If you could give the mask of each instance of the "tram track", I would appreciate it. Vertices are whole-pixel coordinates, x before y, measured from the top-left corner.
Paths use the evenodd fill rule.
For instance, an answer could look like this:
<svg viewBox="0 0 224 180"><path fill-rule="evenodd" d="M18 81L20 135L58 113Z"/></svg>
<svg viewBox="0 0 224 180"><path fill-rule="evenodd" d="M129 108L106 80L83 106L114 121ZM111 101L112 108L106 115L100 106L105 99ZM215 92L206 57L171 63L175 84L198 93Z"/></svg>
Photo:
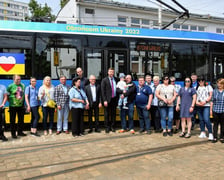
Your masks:
<svg viewBox="0 0 224 180"><path fill-rule="evenodd" d="M192 141L194 142L190 142L172 145L163 146L159 147L149 148L144 149L125 153L116 154L103 156L99 156L91 158L81 159L77 160L67 161L56 163L52 163L44 165L30 166L30 167L7 170L8 171L0 171L0 174L5 173L7 173L17 171L17 172L26 171L27 169L31 170L35 170L39 169L48 168L62 167L66 165L71 165L72 168L63 169L63 170L45 174L37 176L35 176L27 178L28 179L40 179L67 173L79 170L84 169L95 166L100 165L111 163L119 161L133 158L146 155L159 153L187 147L191 146L200 145L208 143L208 141ZM84 165L80 165L80 163L84 163Z"/></svg>
<svg viewBox="0 0 224 180"><path fill-rule="evenodd" d="M118 136L114 136L98 138L88 139L84 139L80 140L76 139L68 141L64 141L55 143L50 143L31 145L17 147L1 148L0 147L0 152L6 152L6 153L0 154L0 157L4 157L19 154L21 154L33 152L54 148L57 148L67 146L78 146L76 145L91 143L98 142L106 140L121 139L126 138L133 137L133 135L122 135ZM141 134L136 134L135 137L138 136L145 136ZM17 150L17 152L11 152L7 153L8 150L9 151L14 151L12 150Z"/></svg>

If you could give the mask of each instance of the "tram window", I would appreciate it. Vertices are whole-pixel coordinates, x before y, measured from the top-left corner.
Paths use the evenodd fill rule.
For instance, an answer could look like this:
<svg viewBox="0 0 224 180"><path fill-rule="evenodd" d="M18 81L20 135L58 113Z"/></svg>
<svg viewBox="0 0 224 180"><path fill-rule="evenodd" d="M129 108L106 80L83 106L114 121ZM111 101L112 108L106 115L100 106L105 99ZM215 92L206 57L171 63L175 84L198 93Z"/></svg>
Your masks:
<svg viewBox="0 0 224 180"><path fill-rule="evenodd" d="M97 79L102 79L102 69L101 71L102 63L102 51L100 50L93 50L87 49L89 50L85 50L85 58L87 62L86 61L87 67L87 77L89 77L91 75L95 75Z"/></svg>

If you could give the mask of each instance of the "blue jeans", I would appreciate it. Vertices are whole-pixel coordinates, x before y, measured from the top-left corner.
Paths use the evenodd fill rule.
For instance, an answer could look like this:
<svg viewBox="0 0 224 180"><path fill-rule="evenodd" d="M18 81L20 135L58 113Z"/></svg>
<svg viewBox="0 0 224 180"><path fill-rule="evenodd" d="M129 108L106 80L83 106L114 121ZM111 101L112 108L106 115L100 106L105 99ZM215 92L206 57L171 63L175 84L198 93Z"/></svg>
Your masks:
<svg viewBox="0 0 224 180"><path fill-rule="evenodd" d="M58 108L57 119L57 131L62 131L62 120L63 122L63 131L67 131L68 129L68 124L69 108L69 104L65 104L63 108L60 110Z"/></svg>
<svg viewBox="0 0 224 180"><path fill-rule="evenodd" d="M38 123L40 116L38 111L39 107L40 106L34 106L36 107L31 107L31 118L32 116L31 121L31 128L37 128Z"/></svg>
<svg viewBox="0 0 224 180"><path fill-rule="evenodd" d="M49 115L49 129L51 129L52 131L54 118L54 113L55 109L54 108L44 107L42 105L43 117L43 129L46 130L47 130L47 123L48 113Z"/></svg>
<svg viewBox="0 0 224 180"><path fill-rule="evenodd" d="M167 107L161 107L159 108L161 119L161 125L163 130L166 130L166 117L168 117L168 121L167 126L168 124L168 130L171 130L172 129L173 121L173 106L169 106Z"/></svg>
<svg viewBox="0 0 224 180"><path fill-rule="evenodd" d="M197 107L200 124L200 127L201 131L205 131L205 126L206 124L206 129L207 127L209 133L212 133L212 126L210 120L210 108L209 106L206 106L202 107Z"/></svg>
<svg viewBox="0 0 224 180"><path fill-rule="evenodd" d="M118 105L119 106L127 105L127 99L129 98L125 97L122 99L123 98L119 98Z"/></svg>
<svg viewBox="0 0 224 180"><path fill-rule="evenodd" d="M127 128L126 115L128 115L128 120L129 130L134 129L133 115L134 113L134 102L132 103L128 103L127 105L128 109L123 109L122 105L121 107L120 114L121 121L121 125L122 129L126 130Z"/></svg>
<svg viewBox="0 0 224 180"><path fill-rule="evenodd" d="M149 114L149 110L147 110L145 106L143 107L137 107L137 111L139 116L140 129L143 130L145 129L147 131L150 130L150 123ZM145 124L145 128L144 127Z"/></svg>

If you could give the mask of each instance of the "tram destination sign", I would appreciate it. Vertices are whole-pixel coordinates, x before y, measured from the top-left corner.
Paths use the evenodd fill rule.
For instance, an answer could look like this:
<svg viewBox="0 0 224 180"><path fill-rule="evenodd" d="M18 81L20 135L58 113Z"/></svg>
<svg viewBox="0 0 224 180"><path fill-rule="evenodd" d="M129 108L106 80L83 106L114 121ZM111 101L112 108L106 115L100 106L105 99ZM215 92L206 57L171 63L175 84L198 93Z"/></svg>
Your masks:
<svg viewBox="0 0 224 180"><path fill-rule="evenodd" d="M6 21L0 20L0 31L23 32L38 32L42 33L73 34L86 35L109 36L132 37L142 38L159 39L169 39L186 40L205 41L224 42L224 35L220 34L204 32L177 31L175 30L157 30L153 29L135 28L122 27L102 26L85 25L75 24L62 24L52 23L32 22L10 21Z"/></svg>

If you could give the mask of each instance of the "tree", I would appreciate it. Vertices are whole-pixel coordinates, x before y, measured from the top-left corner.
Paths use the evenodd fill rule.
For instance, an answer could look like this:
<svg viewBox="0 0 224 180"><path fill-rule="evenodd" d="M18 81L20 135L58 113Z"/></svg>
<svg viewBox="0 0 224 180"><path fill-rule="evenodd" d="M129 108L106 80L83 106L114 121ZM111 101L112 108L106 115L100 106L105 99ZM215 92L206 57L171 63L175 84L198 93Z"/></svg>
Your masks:
<svg viewBox="0 0 224 180"><path fill-rule="evenodd" d="M69 0L60 0L60 5L62 9Z"/></svg>
<svg viewBox="0 0 224 180"><path fill-rule="evenodd" d="M40 3L39 5L36 0L30 0L29 4L28 4L30 12L31 12L31 17L28 17L27 20L29 20L37 22L50 22L55 20L55 16L51 14L52 9L45 3L44 7L42 7Z"/></svg>

